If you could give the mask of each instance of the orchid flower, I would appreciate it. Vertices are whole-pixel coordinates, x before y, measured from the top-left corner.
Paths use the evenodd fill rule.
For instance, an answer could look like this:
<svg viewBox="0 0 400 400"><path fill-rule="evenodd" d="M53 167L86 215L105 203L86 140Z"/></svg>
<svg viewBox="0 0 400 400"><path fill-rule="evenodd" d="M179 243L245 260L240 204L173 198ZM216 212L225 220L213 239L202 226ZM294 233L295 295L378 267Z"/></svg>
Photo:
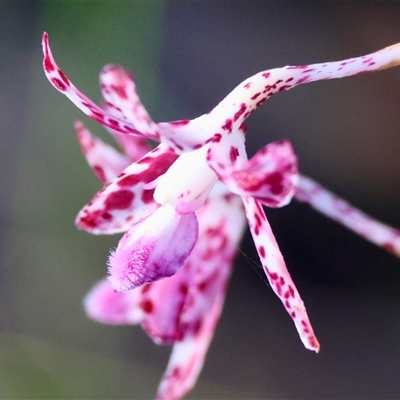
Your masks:
<svg viewBox="0 0 400 400"><path fill-rule="evenodd" d="M92 136L79 121L76 125L79 141L90 166L105 185L79 213L75 222L79 228L95 234L126 232L108 260L109 279L99 283L86 297L85 306L90 317L103 322L118 324L140 324L156 343L174 343L173 353L157 394L160 399L179 399L192 388L200 371L220 313L233 258L241 236L245 214L265 273L272 288L291 317L306 348L317 351L319 347L303 303L287 269L263 208L285 206L294 197L346 226L367 239L400 255L400 232L372 219L298 172L296 155L289 141L285 140L268 144L249 161L245 149L245 119L266 100L274 94L313 81L340 78L400 65L400 43L368 55L336 62L278 68L260 72L241 83L211 111L195 119L154 123L137 96L134 79L119 66L107 65L100 74L100 86L105 102L103 107L98 106L78 90L57 66L50 49L47 33L43 34L44 71L51 84L87 115L102 124L115 136L125 154L120 153ZM153 150L146 150L146 138L161 143Z"/></svg>

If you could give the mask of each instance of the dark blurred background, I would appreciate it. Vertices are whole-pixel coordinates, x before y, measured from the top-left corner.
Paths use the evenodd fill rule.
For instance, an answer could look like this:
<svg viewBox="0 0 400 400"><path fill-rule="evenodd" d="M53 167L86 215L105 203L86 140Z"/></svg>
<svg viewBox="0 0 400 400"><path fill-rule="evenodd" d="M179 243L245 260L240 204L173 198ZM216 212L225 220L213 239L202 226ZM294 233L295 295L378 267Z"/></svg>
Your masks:
<svg viewBox="0 0 400 400"><path fill-rule="evenodd" d="M101 100L96 77L105 63L119 63L135 72L141 97L155 121L191 118L208 111L242 80L258 71L281 66L342 59L368 53L400 41L400 2L368 1L314 2L275 1L175 2L102 2L0 1L0 357L0 398L152 399L171 349L154 345L139 327L109 327L87 320L81 306L81 298L106 271L105 261L110 247L115 246L119 237L96 237L76 230L73 221L78 211L100 187L81 156L72 127L74 120L81 119L97 134L106 139L105 129L84 117L68 100L53 89L41 72L41 32L48 31L56 60L73 82L94 101ZM304 350L291 321L263 277L251 239L246 236L238 256L225 308L202 374L189 399L323 399L400 399L400 260L360 238L301 204L293 202L287 208L266 211L290 270L304 300L322 347L319 355ZM373 216L400 228L400 68L346 79L309 84L273 97L247 121L249 154L275 139L288 138L293 142L299 157L301 170Z"/></svg>

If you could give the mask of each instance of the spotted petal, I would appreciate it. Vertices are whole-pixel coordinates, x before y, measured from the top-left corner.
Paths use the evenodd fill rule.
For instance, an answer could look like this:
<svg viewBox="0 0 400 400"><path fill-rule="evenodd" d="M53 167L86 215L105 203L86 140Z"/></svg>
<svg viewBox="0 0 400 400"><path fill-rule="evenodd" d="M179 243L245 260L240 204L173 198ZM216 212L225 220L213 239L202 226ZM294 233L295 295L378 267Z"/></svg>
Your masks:
<svg viewBox="0 0 400 400"><path fill-rule="evenodd" d="M192 270L187 264L173 276L151 284L146 287L146 290L143 290L141 306L145 312L141 323L143 328L146 332L153 340L156 344L171 344L184 339L184 333L180 326L181 311L186 300L188 289L191 286Z"/></svg>
<svg viewBox="0 0 400 400"><path fill-rule="evenodd" d="M85 297L83 302L85 310L88 316L95 321L107 324L135 324L140 322L143 317L144 310L141 306L142 291L146 286L137 289L122 293L115 292L110 283L107 279L103 279L95 285Z"/></svg>
<svg viewBox="0 0 400 400"><path fill-rule="evenodd" d="M95 174L100 180L101 182L105 183L110 181L122 172L126 167L130 165L132 161L127 157L116 150L111 146L105 143L97 137L93 136L89 130L84 126L82 122L78 121L75 124L75 128L81 149L89 165Z"/></svg>
<svg viewBox="0 0 400 400"><path fill-rule="evenodd" d="M152 120L139 98L136 91L136 86L133 77L126 72L122 67L110 64L105 66L100 73L100 87L104 98L108 107L113 108L121 112L124 118L131 123L139 131L145 134L145 136L154 138L158 137L158 127Z"/></svg>
<svg viewBox="0 0 400 400"><path fill-rule="evenodd" d="M176 400L180 399L192 389L195 384L203 366L206 354L212 340L215 328L220 316L224 300L224 293L213 299L214 303L194 336L187 336L181 341L175 342L167 368L164 374L157 393L156 400Z"/></svg>
<svg viewBox="0 0 400 400"><path fill-rule="evenodd" d="M303 302L293 282L285 264L284 260L261 205L258 201L250 198L243 198L246 213L253 239L257 249L264 270L272 288L281 301L294 322L301 339L306 348L318 352L319 350L319 344L314 333Z"/></svg>
<svg viewBox="0 0 400 400"><path fill-rule="evenodd" d="M146 155L146 154L152 150L147 139L136 135L129 135L123 134L112 129L108 128L107 130L110 132L125 154L130 158L131 162L135 162Z"/></svg>
<svg viewBox="0 0 400 400"><path fill-rule="evenodd" d="M125 134L109 127L105 127L121 147L126 155L130 158L132 162L135 162L141 158L151 150L148 140L142 136ZM119 119L128 121L137 127L141 127L141 116L147 113L136 92L136 87L132 79L133 89L132 87L133 92L132 96L136 102L136 108L138 111L129 115L129 119L125 116L120 108L116 104L112 103L114 96L110 96L110 92L102 83L102 72L100 75L100 87L105 100L102 108L111 115ZM113 87L116 92L115 97L119 92L117 84L121 85L118 81ZM121 69L123 68L115 66L115 68L123 70ZM121 88L122 91L125 90Z"/></svg>
<svg viewBox="0 0 400 400"><path fill-rule="evenodd" d="M105 127L110 134L111 134L122 149L125 154L130 158L132 162L135 162L141 158L152 149L147 139L141 136L135 135L129 135L121 133L115 130L108 127ZM103 106L104 110L108 112L112 115L117 117L123 119L125 118L121 111L120 111L114 107L110 107L106 102Z"/></svg>
<svg viewBox="0 0 400 400"><path fill-rule="evenodd" d="M84 300L85 311L89 317L99 322L109 324L134 324L141 323L143 328L156 344L170 344L183 339L183 333L179 327L180 314L187 294L191 276L191 269L184 267L173 276L138 288L121 293L115 291L108 280L104 279L93 287Z"/></svg>
<svg viewBox="0 0 400 400"><path fill-rule="evenodd" d="M371 242L386 249L398 257L400 257L400 231L376 220L367 215L323 187L313 180L305 176L301 175L295 196L296 200L308 204L313 208L330 218L345 226L362 237Z"/></svg>
<svg viewBox="0 0 400 400"><path fill-rule="evenodd" d="M256 153L256 154L251 160L244 162L242 161L244 157L239 157L239 146L231 144L231 134L218 142L212 141L207 157L207 161L227 187L233 192L243 197L251 197L256 199L265 205L271 207L280 207L286 205L290 201L293 196L298 178L297 159L293 148L290 142L286 140L271 143Z"/></svg>
<svg viewBox="0 0 400 400"><path fill-rule="evenodd" d="M172 150L162 144L137 162L131 165L122 172L118 177L113 180L100 191L94 197L79 213L76 220L76 225L80 228L94 234L108 234L126 231L133 225L155 211L159 205L154 202L153 197L154 189L145 189L144 185L153 181L166 172L169 167L175 160L177 156Z"/></svg>

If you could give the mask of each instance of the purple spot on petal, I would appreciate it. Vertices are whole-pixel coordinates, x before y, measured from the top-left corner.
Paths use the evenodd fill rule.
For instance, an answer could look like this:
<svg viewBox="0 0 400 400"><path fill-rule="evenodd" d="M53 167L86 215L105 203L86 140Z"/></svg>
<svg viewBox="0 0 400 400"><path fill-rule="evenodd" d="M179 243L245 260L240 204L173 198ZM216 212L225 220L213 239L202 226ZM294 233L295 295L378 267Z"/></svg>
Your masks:
<svg viewBox="0 0 400 400"><path fill-rule="evenodd" d="M118 190L120 191L116 191L109 194L105 201L105 205L108 210L122 210L127 208L131 205L134 198L134 194L130 191L126 190Z"/></svg>

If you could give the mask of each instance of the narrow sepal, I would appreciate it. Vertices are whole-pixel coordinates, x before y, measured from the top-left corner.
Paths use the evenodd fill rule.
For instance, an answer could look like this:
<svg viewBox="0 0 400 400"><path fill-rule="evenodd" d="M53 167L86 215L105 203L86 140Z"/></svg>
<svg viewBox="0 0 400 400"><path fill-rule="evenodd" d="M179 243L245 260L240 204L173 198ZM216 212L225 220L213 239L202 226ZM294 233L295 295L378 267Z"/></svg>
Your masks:
<svg viewBox="0 0 400 400"><path fill-rule="evenodd" d="M381 222L362 212L341 198L326 189L310 178L302 175L300 175L299 183L295 195L296 200L307 204L321 213L341 224L367 240L381 247L394 254L395 256L400 257L400 230L396 229Z"/></svg>
<svg viewBox="0 0 400 400"><path fill-rule="evenodd" d="M319 344L308 317L304 304L288 271L281 253L273 233L260 203L253 199L249 198L244 198L243 200L247 217L252 235L255 244L265 273L272 288L283 304L286 310L294 321L296 328L303 343L306 348L318 352L319 350Z"/></svg>
<svg viewBox="0 0 400 400"><path fill-rule="evenodd" d="M112 135L123 151L131 160L132 162L136 162L152 149L148 140L144 137L136 135L132 135L121 133L115 130L108 127L105 127L108 132ZM108 112L108 113L121 119L124 119L125 117L120 110L113 106L109 105L106 101L103 105L103 109Z"/></svg>
<svg viewBox="0 0 400 400"><path fill-rule="evenodd" d="M235 131L249 115L274 94L291 89L299 85L312 82L347 77L359 74L393 67L400 64L400 43L393 45L370 54L345 60L296 66L288 66L262 71L250 77L241 83L229 94L208 114L211 119L219 121L220 126L229 127L231 131Z"/></svg>
<svg viewBox="0 0 400 400"><path fill-rule="evenodd" d="M218 322L223 304L224 296L219 296L214 303L207 316L203 321L197 332L194 336L188 336L174 344L167 368L163 376L156 395L156 400L179 400L193 388L204 364L205 357L211 342L217 322Z"/></svg>
<svg viewBox="0 0 400 400"><path fill-rule="evenodd" d="M101 182L106 183L110 181L120 174L124 169L130 165L132 161L127 157L119 152L111 146L105 143L100 139L91 134L91 132L84 126L82 122L78 121L74 125L78 140L81 150L94 173L98 177Z"/></svg>
<svg viewBox="0 0 400 400"><path fill-rule="evenodd" d="M42 39L42 44L44 56L43 65L44 71L46 76L52 85L60 92L67 96L71 101L75 105L88 116L105 126L113 129L125 134L134 134L159 141L159 135L146 136L135 128L131 123L123 119L116 117L102 109L77 89L57 65L52 54L49 44L48 34L44 32Z"/></svg>
<svg viewBox="0 0 400 400"><path fill-rule="evenodd" d="M262 71L248 78L242 82L215 107L208 113L192 120L183 120L171 122L164 122L159 124L160 134L166 137L181 150L189 151L209 143L216 134L222 135L237 131L246 118L269 98L277 93L288 90L302 84L323 80L341 78L392 67L400 65L400 42L370 54L345 60L296 66L288 66ZM203 129L206 125L210 129Z"/></svg>
<svg viewBox="0 0 400 400"><path fill-rule="evenodd" d="M100 74L100 87L104 98L108 107L120 111L124 118L128 121L139 131L149 138L159 138L157 124L153 122L147 111L141 102L136 90L136 85L132 76L126 72L123 68L117 65L108 64L103 68Z"/></svg>
<svg viewBox="0 0 400 400"><path fill-rule="evenodd" d="M153 149L149 144L148 140L142 137L134 135L130 135L122 134L112 129L108 129L108 130L122 149L126 156L133 162L137 161L143 157Z"/></svg>

